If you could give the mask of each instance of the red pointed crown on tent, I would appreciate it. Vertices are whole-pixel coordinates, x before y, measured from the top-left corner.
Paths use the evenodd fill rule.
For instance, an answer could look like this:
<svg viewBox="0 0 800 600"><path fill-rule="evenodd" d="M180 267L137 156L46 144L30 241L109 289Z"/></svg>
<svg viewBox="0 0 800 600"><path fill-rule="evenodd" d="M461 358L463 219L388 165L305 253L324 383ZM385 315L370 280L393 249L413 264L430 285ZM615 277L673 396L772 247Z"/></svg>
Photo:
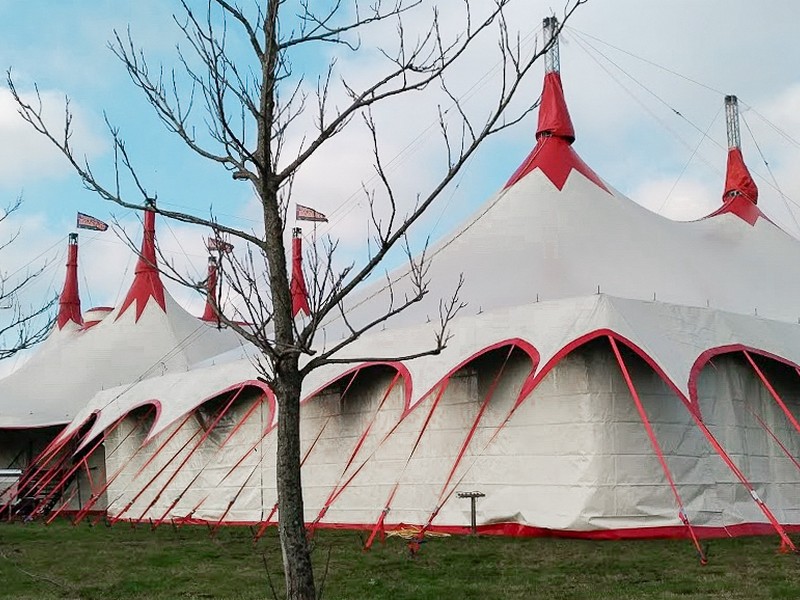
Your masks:
<svg viewBox="0 0 800 600"><path fill-rule="evenodd" d="M165 312L165 292L158 269L155 244L155 213L152 209L155 205L154 200L148 200L148 209L144 211L144 228L142 244L135 270L135 277L118 313L117 320L121 317L131 305L136 305L136 311L135 320L138 321L151 297Z"/></svg>
<svg viewBox="0 0 800 600"><path fill-rule="evenodd" d="M757 206L758 194L758 189L744 161L741 149L741 141L739 121L738 98L734 95L727 95L725 99L725 104L728 146L727 166L724 191L722 197L723 204L719 209L712 213L709 217L730 213L737 216L751 225L755 224L759 217L765 217Z"/></svg>
<svg viewBox="0 0 800 600"><path fill-rule="evenodd" d="M81 311L78 283L77 267L78 255L78 233L69 233L68 248L66 267L66 275L63 289L59 298L59 309L56 324L59 330L63 329L66 325L70 321L80 326L83 322Z"/></svg>
<svg viewBox="0 0 800 600"><path fill-rule="evenodd" d="M575 133L566 103L560 76L559 49L557 36L558 28L558 21L554 16L543 19L545 42L551 44L545 56L545 74L539 109L538 124L536 135L537 144L530 154L506 183L505 188L509 188L538 167L560 191L563 187L569 174L574 170L578 171L605 191L608 191L602 181L580 157L572 147L575 137Z"/></svg>
<svg viewBox="0 0 800 600"><path fill-rule="evenodd" d="M292 302L292 315L295 316L302 310L306 315L310 315L310 309L308 301L308 295L302 267L302 230L299 228L293 228L292 251L292 273L290 285L290 289Z"/></svg>

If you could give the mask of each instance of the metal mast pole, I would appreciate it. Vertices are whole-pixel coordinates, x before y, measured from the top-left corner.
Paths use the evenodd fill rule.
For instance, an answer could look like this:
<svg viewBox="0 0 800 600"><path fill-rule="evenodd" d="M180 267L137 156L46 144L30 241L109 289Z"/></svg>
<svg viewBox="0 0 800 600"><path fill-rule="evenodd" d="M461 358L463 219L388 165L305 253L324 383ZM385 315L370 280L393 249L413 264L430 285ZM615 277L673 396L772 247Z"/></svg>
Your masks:
<svg viewBox="0 0 800 600"><path fill-rule="evenodd" d="M736 95L727 95L725 98L725 106L728 146L729 149L741 149L738 99Z"/></svg>
<svg viewBox="0 0 800 600"><path fill-rule="evenodd" d="M545 69L547 73L554 72L560 72L560 65L559 44L557 34L559 26L558 20L555 16L543 18L544 41L546 45L552 41L552 44L545 56Z"/></svg>

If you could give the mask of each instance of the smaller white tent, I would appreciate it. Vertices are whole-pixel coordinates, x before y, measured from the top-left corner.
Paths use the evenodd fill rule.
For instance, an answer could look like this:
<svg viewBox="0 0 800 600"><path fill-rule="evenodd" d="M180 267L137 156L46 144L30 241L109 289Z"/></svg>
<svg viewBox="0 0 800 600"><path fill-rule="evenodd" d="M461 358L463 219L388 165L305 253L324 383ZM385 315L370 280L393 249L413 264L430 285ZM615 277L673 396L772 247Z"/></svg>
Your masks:
<svg viewBox="0 0 800 600"><path fill-rule="evenodd" d="M133 280L123 302L114 309L96 308L81 316L77 271L77 236L70 241L66 278L56 325L49 337L21 367L0 381L0 428L28 429L69 423L98 391L177 371L182 372L220 353L241 346L241 339L232 332L190 315L166 291L161 281L156 260L155 239L155 213L147 210L144 221L144 237Z"/></svg>

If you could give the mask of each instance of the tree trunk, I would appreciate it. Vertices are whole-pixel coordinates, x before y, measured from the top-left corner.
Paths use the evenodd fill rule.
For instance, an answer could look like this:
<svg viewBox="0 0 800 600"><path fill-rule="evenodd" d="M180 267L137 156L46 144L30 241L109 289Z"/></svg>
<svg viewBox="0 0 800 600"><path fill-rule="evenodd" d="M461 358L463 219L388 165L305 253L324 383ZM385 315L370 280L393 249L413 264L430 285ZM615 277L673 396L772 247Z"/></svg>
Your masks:
<svg viewBox="0 0 800 600"><path fill-rule="evenodd" d="M278 406L277 484L279 519L279 534L282 550L287 600L316 600L313 572L304 520L304 511L300 472L300 411L301 379L299 372L297 358L292 357L278 363L278 372L275 381Z"/></svg>

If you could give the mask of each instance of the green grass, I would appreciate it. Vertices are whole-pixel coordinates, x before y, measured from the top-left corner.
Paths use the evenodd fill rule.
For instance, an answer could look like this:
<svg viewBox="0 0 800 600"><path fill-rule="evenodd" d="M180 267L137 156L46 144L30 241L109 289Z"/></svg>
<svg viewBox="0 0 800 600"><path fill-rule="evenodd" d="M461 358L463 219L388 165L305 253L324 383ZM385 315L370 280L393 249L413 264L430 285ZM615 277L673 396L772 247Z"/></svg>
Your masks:
<svg viewBox="0 0 800 600"><path fill-rule="evenodd" d="M800 557L777 553L777 537L714 540L709 542L710 564L701 567L689 541L590 542L577 540L450 537L429 539L415 558L411 558L405 541L391 537L368 552L362 551L364 533L319 530L314 538L314 554L318 586L324 577L324 598L334 600L399 599L593 599L604 598L655 599L800 599ZM0 598L76 598L99 599L128 598L270 598L265 561L279 595L282 587L280 550L273 527L254 549L248 528L224 528L212 539L205 528L163 526L152 532L149 526L74 527L63 521L52 525L0 523Z"/></svg>

